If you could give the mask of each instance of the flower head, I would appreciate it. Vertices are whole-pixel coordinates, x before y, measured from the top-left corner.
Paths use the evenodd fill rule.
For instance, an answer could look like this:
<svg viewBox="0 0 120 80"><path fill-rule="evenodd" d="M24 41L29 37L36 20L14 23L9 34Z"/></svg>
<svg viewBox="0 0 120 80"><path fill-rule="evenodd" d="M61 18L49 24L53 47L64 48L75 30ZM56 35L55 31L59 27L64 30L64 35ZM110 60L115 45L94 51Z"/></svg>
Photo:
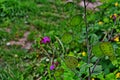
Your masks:
<svg viewBox="0 0 120 80"><path fill-rule="evenodd" d="M119 5L117 1L114 5L115 5L116 8L118 5Z"/></svg>
<svg viewBox="0 0 120 80"><path fill-rule="evenodd" d="M82 56L86 56L86 52L84 50L82 53Z"/></svg>
<svg viewBox="0 0 120 80"><path fill-rule="evenodd" d="M77 67L80 67L80 64L78 64Z"/></svg>
<svg viewBox="0 0 120 80"><path fill-rule="evenodd" d="M95 80L95 78L92 78L92 80Z"/></svg>
<svg viewBox="0 0 120 80"><path fill-rule="evenodd" d="M95 80L93 77L91 80Z"/></svg>
<svg viewBox="0 0 120 80"><path fill-rule="evenodd" d="M119 71L116 75L116 78L120 78L120 73Z"/></svg>
<svg viewBox="0 0 120 80"><path fill-rule="evenodd" d="M98 24L101 25L104 23L101 21L99 21Z"/></svg>
<svg viewBox="0 0 120 80"><path fill-rule="evenodd" d="M52 65L56 65L54 66L57 67L59 63L60 62L55 61L57 62L52 62Z"/></svg>
<svg viewBox="0 0 120 80"><path fill-rule="evenodd" d="M118 14L114 14L111 16L109 17L114 21L116 21L117 15Z"/></svg>
<svg viewBox="0 0 120 80"><path fill-rule="evenodd" d="M54 64L53 66L52 64L50 67L50 70L54 70L55 68Z"/></svg>
<svg viewBox="0 0 120 80"><path fill-rule="evenodd" d="M50 42L50 38L46 36L42 38L40 42L45 44Z"/></svg>
<svg viewBox="0 0 120 80"><path fill-rule="evenodd" d="M114 38L114 41L118 42L119 40L119 36L118 36Z"/></svg>
<svg viewBox="0 0 120 80"><path fill-rule="evenodd" d="M59 63L57 62L55 62L56 67L57 67Z"/></svg>

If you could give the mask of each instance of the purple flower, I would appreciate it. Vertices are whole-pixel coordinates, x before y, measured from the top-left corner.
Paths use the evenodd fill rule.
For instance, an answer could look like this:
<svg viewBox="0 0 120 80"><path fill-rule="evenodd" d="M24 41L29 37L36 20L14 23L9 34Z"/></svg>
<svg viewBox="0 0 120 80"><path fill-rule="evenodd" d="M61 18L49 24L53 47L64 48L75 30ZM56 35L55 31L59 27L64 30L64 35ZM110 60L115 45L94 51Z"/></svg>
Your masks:
<svg viewBox="0 0 120 80"><path fill-rule="evenodd" d="M116 21L117 15L118 14L113 14L112 17L113 21Z"/></svg>
<svg viewBox="0 0 120 80"><path fill-rule="evenodd" d="M45 44L50 42L50 38L46 36L42 38L40 42Z"/></svg>
<svg viewBox="0 0 120 80"><path fill-rule="evenodd" d="M113 16L113 21L116 21L116 16Z"/></svg>
<svg viewBox="0 0 120 80"><path fill-rule="evenodd" d="M50 67L50 70L54 70L55 68L54 64L53 66L52 64Z"/></svg>

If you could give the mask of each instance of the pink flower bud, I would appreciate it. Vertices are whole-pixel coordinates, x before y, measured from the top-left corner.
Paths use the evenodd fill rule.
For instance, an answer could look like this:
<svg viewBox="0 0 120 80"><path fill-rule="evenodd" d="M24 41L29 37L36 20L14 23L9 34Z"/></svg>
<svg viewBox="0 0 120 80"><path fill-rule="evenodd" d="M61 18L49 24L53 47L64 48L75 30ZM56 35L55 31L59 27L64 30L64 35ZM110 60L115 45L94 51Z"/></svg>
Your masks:
<svg viewBox="0 0 120 80"><path fill-rule="evenodd" d="M40 42L46 44L50 42L50 38L46 36L42 38Z"/></svg>

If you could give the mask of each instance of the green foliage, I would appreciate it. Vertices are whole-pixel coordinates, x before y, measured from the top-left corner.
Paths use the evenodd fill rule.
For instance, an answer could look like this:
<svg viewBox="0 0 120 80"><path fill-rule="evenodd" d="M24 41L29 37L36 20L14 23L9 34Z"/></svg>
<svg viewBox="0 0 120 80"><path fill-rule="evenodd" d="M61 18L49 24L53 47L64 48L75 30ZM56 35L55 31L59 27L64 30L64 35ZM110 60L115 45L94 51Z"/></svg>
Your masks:
<svg viewBox="0 0 120 80"><path fill-rule="evenodd" d="M72 40L72 35L69 33L64 33L61 39L63 43L66 43L67 44L71 42Z"/></svg>
<svg viewBox="0 0 120 80"><path fill-rule="evenodd" d="M8 21L12 22L10 21L15 21L16 19L14 18L19 18L17 19L22 18L30 14L30 13L35 14L36 14L38 8L37 8L36 4L32 1L24 1L10 0L2 0L0 3L0 12L1 10L0 17L0 22L4 22L4 24L2 25L8 26L6 23L10 24L8 22ZM6 20L7 18L7 22Z"/></svg>
<svg viewBox="0 0 120 80"><path fill-rule="evenodd" d="M110 56L114 56L114 50L112 44L109 42L102 42L100 45L101 50L103 51L104 55Z"/></svg>
<svg viewBox="0 0 120 80"><path fill-rule="evenodd" d="M100 57L105 56L103 55L108 56L110 57L108 58L112 61L116 59L115 57L114 50L114 49L111 43L109 42L100 42L102 43L98 43L92 47L92 51L95 56Z"/></svg>
<svg viewBox="0 0 120 80"><path fill-rule="evenodd" d="M86 15L87 13L88 31L88 39L90 43L89 46L92 51L92 55L88 56L87 49L86 47L88 43L86 43L86 27L84 23L84 8L80 7L78 3L81 0L73 0L73 2L67 2L64 0L56 0L58 1L52 0L0 0L0 44L0 79L3 80L41 80L55 80L53 79L60 80L86 80L89 74L89 67L91 70L91 78L103 80L116 80L116 73L119 72L120 66L120 47L119 36L120 30L119 26L120 22L119 23L120 18L119 13L120 15L120 0L100 0L103 4L97 7L98 11L91 10L87 10ZM19 42L23 38L25 38L25 32L29 32L29 33L25 40L24 44L20 45L14 44L15 45L6 44L12 41ZM46 44L42 44L41 41L44 36L50 37L50 43ZM26 44L31 42L32 46L28 50L23 48L28 45ZM51 65L55 66L55 70L50 70ZM90 57L90 64L88 64L88 57ZM95 2L95 0L87 0L91 2ZM118 37L118 40L115 40L116 36ZM115 20L112 16L116 16Z"/></svg>
<svg viewBox="0 0 120 80"><path fill-rule="evenodd" d="M36 32L34 31L30 31L32 32L28 35L27 39L30 41L34 41L35 39Z"/></svg>
<svg viewBox="0 0 120 80"><path fill-rule="evenodd" d="M115 77L114 73L111 73L107 75L106 76L105 80L116 80Z"/></svg>
<svg viewBox="0 0 120 80"><path fill-rule="evenodd" d="M98 43L92 47L92 52L95 56L100 57L104 56L104 55L101 49L100 48L100 43Z"/></svg>
<svg viewBox="0 0 120 80"><path fill-rule="evenodd" d="M64 69L60 68L61 69L57 69L54 74L55 78L57 79L62 78L63 72L64 74Z"/></svg>
<svg viewBox="0 0 120 80"><path fill-rule="evenodd" d="M75 4L73 2L69 2L65 4L64 7L65 12L66 11L70 11L74 9L75 8Z"/></svg>
<svg viewBox="0 0 120 80"><path fill-rule="evenodd" d="M75 15L77 16L73 16L70 21L70 25L72 26L76 26L80 24L82 20L82 15Z"/></svg>
<svg viewBox="0 0 120 80"><path fill-rule="evenodd" d="M0 40L4 39L5 37L5 39L8 38L8 33L4 30L0 30Z"/></svg>
<svg viewBox="0 0 120 80"><path fill-rule="evenodd" d="M65 56L65 64L66 64L68 68L73 69L77 67L78 63L78 61L75 57L71 56L67 56L66 58Z"/></svg>

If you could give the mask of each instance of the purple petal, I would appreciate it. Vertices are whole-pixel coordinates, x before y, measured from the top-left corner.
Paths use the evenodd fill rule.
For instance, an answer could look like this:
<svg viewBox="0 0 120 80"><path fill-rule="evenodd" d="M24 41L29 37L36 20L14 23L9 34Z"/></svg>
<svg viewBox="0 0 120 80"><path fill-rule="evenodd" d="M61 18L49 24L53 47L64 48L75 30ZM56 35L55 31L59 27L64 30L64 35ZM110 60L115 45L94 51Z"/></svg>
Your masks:
<svg viewBox="0 0 120 80"><path fill-rule="evenodd" d="M50 42L50 38L46 36L42 38L41 43L44 43L45 44Z"/></svg>
<svg viewBox="0 0 120 80"><path fill-rule="evenodd" d="M54 64L53 66L52 64L50 67L50 70L54 70L55 68Z"/></svg>

